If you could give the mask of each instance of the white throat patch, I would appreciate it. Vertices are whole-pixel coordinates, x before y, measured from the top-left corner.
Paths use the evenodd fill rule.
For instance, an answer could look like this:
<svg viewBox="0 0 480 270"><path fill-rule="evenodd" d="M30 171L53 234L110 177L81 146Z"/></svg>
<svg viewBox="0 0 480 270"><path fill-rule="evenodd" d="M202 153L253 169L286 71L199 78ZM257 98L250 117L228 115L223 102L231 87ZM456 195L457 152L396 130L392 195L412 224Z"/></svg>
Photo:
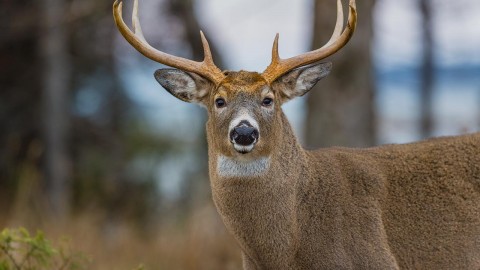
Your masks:
<svg viewBox="0 0 480 270"><path fill-rule="evenodd" d="M217 158L217 172L219 176L224 177L247 177L260 176L266 173L270 166L270 157L264 157L253 160L245 160L233 159L222 155Z"/></svg>

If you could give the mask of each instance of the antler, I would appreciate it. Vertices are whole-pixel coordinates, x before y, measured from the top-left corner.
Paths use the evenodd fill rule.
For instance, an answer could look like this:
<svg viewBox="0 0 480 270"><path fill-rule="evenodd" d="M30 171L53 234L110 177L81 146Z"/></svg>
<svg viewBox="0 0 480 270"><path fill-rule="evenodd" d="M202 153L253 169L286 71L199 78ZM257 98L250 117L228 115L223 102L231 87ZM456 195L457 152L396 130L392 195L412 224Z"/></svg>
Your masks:
<svg viewBox="0 0 480 270"><path fill-rule="evenodd" d="M344 16L343 15L343 9L341 0L338 0L337 9L337 20L334 32L329 41L322 47L316 50L312 51L287 59L281 59L278 50L278 44L279 34L276 35L272 51L272 59L271 63L263 73L262 76L270 83L282 75L293 69L319 61L335 53L348 43L355 30L357 20L356 5L355 0L350 0L349 5L349 15L347 27L345 29L342 34Z"/></svg>
<svg viewBox="0 0 480 270"><path fill-rule="evenodd" d="M198 62L168 54L158 50L149 45L145 39L139 22L138 13L138 0L134 0L134 4L132 17L133 33L123 20L122 15L122 0L115 0L113 7L113 14L115 22L119 30L126 40L136 49L145 56L154 61L176 68L198 74L208 79L217 84L223 80L225 76L218 67L214 64L209 45L202 31L200 31L201 38L204 50L204 59L202 62Z"/></svg>

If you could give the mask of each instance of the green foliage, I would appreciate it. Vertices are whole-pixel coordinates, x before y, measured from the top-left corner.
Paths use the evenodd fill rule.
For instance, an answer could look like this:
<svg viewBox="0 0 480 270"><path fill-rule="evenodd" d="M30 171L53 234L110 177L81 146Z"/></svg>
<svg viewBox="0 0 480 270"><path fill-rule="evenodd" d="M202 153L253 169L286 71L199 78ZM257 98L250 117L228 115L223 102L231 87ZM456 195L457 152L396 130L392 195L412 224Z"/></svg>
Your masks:
<svg viewBox="0 0 480 270"><path fill-rule="evenodd" d="M136 268L133 270L145 270L147 269L143 266L145 265L140 264L142 265L140 265ZM0 269L1 270L1 267Z"/></svg>
<svg viewBox="0 0 480 270"><path fill-rule="evenodd" d="M51 244L41 231L37 231L36 235L31 235L25 228L19 229L5 229L0 234L0 270L41 270L45 269L52 270L76 270L87 269L88 259L80 253L74 252L70 249L68 240L62 240L57 249Z"/></svg>

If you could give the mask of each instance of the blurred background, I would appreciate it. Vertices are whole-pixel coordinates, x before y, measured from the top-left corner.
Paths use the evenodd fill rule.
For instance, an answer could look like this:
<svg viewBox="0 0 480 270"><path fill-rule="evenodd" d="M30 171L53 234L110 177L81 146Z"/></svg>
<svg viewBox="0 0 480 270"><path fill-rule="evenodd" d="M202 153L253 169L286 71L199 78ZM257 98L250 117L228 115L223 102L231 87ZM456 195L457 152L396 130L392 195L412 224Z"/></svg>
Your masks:
<svg viewBox="0 0 480 270"><path fill-rule="evenodd" d="M119 34L112 20L112 2L92 0L1 0L0 8L0 228L19 226L45 230L48 236L54 238L64 235L71 237L74 247L92 258L92 269L131 269L143 262L148 269L241 269L240 252L234 240L225 230L211 201L208 178L205 130L206 113L198 106L181 102L164 91L153 78L153 72L162 66L142 57ZM302 144L309 149L334 145L362 147L388 143L403 143L434 136L452 135L478 131L480 126L480 2L476 0L358 0L359 26L351 42L339 53L329 59L335 65L331 75L319 83L307 96L286 104L284 108ZM280 55L285 58L322 46L333 32L336 5L334 0L229 0L140 0L140 16L145 36L153 46L168 53L197 60L202 59L199 30L203 30L212 45L216 64L223 69L261 71L269 64L274 34L280 32ZM129 23L133 0L124 2L124 18Z"/></svg>

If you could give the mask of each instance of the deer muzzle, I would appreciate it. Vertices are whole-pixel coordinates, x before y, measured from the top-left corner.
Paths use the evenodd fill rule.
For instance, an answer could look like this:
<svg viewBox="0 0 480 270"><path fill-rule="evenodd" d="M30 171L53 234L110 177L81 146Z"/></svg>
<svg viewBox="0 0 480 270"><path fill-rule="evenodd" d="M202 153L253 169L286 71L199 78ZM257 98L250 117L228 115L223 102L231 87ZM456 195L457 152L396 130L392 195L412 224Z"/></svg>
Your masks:
<svg viewBox="0 0 480 270"><path fill-rule="evenodd" d="M230 135L230 141L233 143L235 150L243 154L250 152L253 148L259 137L259 133L258 129L252 126L249 122L244 120L242 121L231 130Z"/></svg>

